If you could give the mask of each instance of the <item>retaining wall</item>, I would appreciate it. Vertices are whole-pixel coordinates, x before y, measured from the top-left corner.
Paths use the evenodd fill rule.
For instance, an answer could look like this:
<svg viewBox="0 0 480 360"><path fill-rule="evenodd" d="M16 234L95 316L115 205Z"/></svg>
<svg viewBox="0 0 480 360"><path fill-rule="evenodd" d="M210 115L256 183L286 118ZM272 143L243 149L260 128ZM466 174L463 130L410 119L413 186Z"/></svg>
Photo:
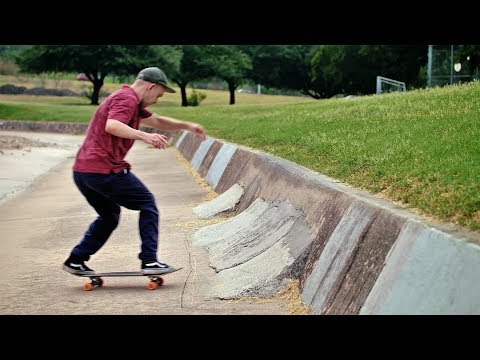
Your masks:
<svg viewBox="0 0 480 360"><path fill-rule="evenodd" d="M480 314L480 283L474 279L480 270L479 234L460 231L444 224L435 224L392 203L343 184L284 159L211 138L203 142L186 131L175 140L175 145L182 154L221 197L234 187L243 189L225 197L225 203L231 204L235 195L236 216L222 223L204 227L193 236L193 243L206 248L211 257L211 266L217 270L217 281L214 285L212 296L227 298L273 294L290 278L300 278L301 297L305 304L310 306L315 314ZM208 202L199 209L212 216ZM211 205L219 209L219 198Z"/></svg>

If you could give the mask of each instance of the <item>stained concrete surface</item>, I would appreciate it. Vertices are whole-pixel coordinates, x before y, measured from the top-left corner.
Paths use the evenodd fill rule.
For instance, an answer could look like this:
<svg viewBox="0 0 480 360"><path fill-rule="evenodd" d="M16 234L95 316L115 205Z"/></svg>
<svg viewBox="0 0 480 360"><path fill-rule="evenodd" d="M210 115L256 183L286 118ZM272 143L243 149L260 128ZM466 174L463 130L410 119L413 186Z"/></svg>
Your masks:
<svg viewBox="0 0 480 360"><path fill-rule="evenodd" d="M71 175L74 154L83 139L82 135L28 133L1 131L0 135L19 135L36 138L62 145L42 153L35 147L26 155L16 154L0 157L1 176L24 181L22 188L8 195L0 205L0 287L0 314L103 314L145 315L168 314L288 314L285 305L281 300L260 301L254 299L227 301L209 297L205 293L215 274L205 250L191 244L192 234L203 226L202 220L193 213L192 208L200 204L207 192L190 176L187 168L177 160L175 147L160 151L137 141L128 156L134 172L154 194L161 214L159 259L184 269L165 277L165 284L155 291L146 289L147 277L106 278L104 287L88 291L82 289L85 278L73 276L61 269L61 265L96 215L74 185ZM90 259L88 265L97 271L129 271L139 269L140 263L137 257L140 241L138 233L138 213L122 208L120 223L105 246ZM11 161L15 156L19 161Z"/></svg>

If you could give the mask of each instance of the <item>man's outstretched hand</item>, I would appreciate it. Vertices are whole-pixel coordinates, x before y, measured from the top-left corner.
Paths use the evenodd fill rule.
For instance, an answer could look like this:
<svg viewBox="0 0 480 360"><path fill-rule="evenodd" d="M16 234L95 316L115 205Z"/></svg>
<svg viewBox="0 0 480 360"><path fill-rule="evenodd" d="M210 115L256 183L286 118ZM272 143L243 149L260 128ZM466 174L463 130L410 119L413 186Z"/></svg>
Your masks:
<svg viewBox="0 0 480 360"><path fill-rule="evenodd" d="M146 134L144 139L143 140L144 142L153 146L158 149L165 149L167 145L167 141L168 141L166 136L156 133L144 133Z"/></svg>
<svg viewBox="0 0 480 360"><path fill-rule="evenodd" d="M191 124L190 127L190 131L196 136L200 137L202 140L203 142L206 138L206 133L203 127L204 126L202 126L198 124Z"/></svg>

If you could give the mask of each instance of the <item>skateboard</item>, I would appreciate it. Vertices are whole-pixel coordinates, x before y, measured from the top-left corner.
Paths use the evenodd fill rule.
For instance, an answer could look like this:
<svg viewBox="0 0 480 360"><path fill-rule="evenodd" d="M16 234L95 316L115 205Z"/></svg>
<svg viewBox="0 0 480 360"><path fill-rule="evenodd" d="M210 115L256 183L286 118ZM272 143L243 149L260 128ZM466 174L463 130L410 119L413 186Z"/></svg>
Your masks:
<svg viewBox="0 0 480 360"><path fill-rule="evenodd" d="M151 279L147 284L147 289L151 290L155 290L159 286L161 286L164 282L163 276L177 271L183 268L177 268L172 271L167 271L163 273L159 274L145 274L140 271L135 271L127 272L129 271L110 272L76 275L83 277L90 277L90 282L83 284L83 290L87 291L91 291L95 287L100 287L104 285L103 277L113 277L136 276L147 276Z"/></svg>

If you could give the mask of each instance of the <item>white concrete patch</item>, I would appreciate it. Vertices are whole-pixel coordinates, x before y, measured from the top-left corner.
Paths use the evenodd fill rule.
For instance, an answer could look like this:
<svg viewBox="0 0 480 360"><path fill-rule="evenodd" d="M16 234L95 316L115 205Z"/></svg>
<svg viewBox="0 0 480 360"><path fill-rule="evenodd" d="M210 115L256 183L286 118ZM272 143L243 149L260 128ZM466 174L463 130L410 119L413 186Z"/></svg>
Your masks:
<svg viewBox="0 0 480 360"><path fill-rule="evenodd" d="M303 213L286 201L270 203L257 199L252 205L234 218L219 224L208 226L200 230L193 236L192 243L206 248L210 256L210 265L218 271L214 280L218 297L224 298L239 297L247 294L264 295L272 295L279 287L288 272L289 267L305 250L313 240L313 236L310 230L304 223ZM229 284L224 279L231 279Z"/></svg>
<svg viewBox="0 0 480 360"><path fill-rule="evenodd" d="M193 208L193 212L203 219L209 219L222 214L226 212L233 211L243 195L244 191L243 187L238 184L234 184L232 187L214 199L205 203L199 205Z"/></svg>
<svg viewBox="0 0 480 360"><path fill-rule="evenodd" d="M229 162L237 149L235 145L225 143L220 149L210 167L206 176L206 180L213 189L215 189Z"/></svg>
<svg viewBox="0 0 480 360"><path fill-rule="evenodd" d="M366 205L360 201L354 201L340 221L331 235L306 282L301 295L302 301L313 308L316 313L320 313L328 298L332 291L337 280L343 276L342 274L350 257L363 233L366 228L371 222L375 213L375 208Z"/></svg>
<svg viewBox="0 0 480 360"><path fill-rule="evenodd" d="M185 138L188 133L188 131L183 131L182 135L180 136L175 145L177 149L178 147L179 149L179 147Z"/></svg>
<svg viewBox="0 0 480 360"><path fill-rule="evenodd" d="M191 164L195 171L196 171L200 168L201 164L205 157L212 144L214 143L214 139L210 138L208 138L200 144L191 161Z"/></svg>
<svg viewBox="0 0 480 360"><path fill-rule="evenodd" d="M195 233L192 238L192 244L204 247L208 250L215 242L222 242L234 236L238 233L247 231L247 229L252 228L264 212L270 205L261 199L256 199L247 209L235 217L220 223L204 227Z"/></svg>
<svg viewBox="0 0 480 360"><path fill-rule="evenodd" d="M217 297L223 299L232 299L252 295L266 296L274 293L280 286L283 281L276 279L285 267L292 264L294 260L290 255L288 248L284 246L281 242L277 242L265 251L247 262L232 268L219 272L214 278L211 287L208 291L212 297Z"/></svg>
<svg viewBox="0 0 480 360"><path fill-rule="evenodd" d="M480 282L477 277L480 272L480 247L472 243L467 243L441 231L409 221L399 235L397 243L386 260L386 264L359 314L400 314L445 315L454 314L461 315L480 314Z"/></svg>
<svg viewBox="0 0 480 360"><path fill-rule="evenodd" d="M246 233L239 233L223 242L217 242L212 245L209 250L211 255L211 266L217 270L223 270L234 267L248 261L263 252L276 243L283 240L291 229L296 220L287 217L283 219L275 214L265 214L265 218L259 220L254 228L249 229Z"/></svg>

